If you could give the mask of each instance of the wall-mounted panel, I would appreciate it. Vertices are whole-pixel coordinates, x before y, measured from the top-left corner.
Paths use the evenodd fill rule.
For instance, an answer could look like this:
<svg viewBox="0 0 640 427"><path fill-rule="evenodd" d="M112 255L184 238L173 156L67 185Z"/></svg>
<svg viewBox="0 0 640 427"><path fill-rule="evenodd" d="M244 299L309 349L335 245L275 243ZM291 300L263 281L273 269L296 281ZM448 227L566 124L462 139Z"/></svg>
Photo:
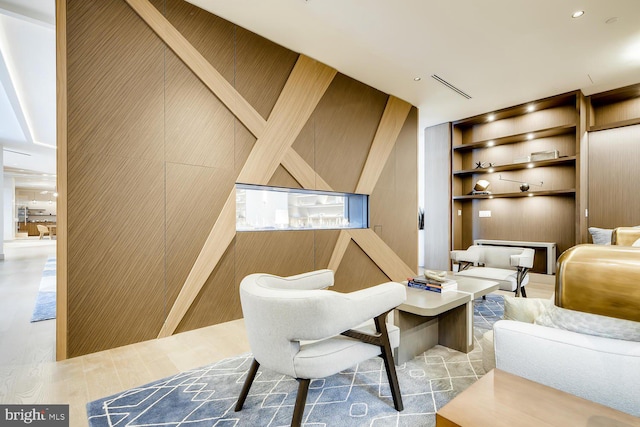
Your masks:
<svg viewBox="0 0 640 427"><path fill-rule="evenodd" d="M208 166L233 171L234 149L235 118L222 103L186 66L171 50L166 51L165 91L165 129L166 133L165 148L165 159L169 162L201 166Z"/></svg>
<svg viewBox="0 0 640 427"><path fill-rule="evenodd" d="M69 357L111 348L154 338L164 319L163 310L165 295L164 246L164 174L162 162L91 154L77 155L69 158L68 184L68 323Z"/></svg>
<svg viewBox="0 0 640 427"><path fill-rule="evenodd" d="M78 151L108 155L151 160L163 160L163 66L164 46L162 42L124 1L101 2L97 3L79 0L68 0L68 41L68 150L70 154Z"/></svg>
<svg viewBox="0 0 640 427"><path fill-rule="evenodd" d="M228 248L189 309L176 330L177 333L242 318L238 286L235 279L235 240Z"/></svg>
<svg viewBox="0 0 640 427"><path fill-rule="evenodd" d="M370 225L392 250L410 267L417 270L417 232L418 228L417 217L417 167L417 136L415 132L417 125L417 110L413 108L410 113L373 191L370 198Z"/></svg>
<svg viewBox="0 0 640 427"><path fill-rule="evenodd" d="M171 163L167 162L165 179L166 243L167 295L166 296L167 310L172 306L194 263L209 233L222 209L226 197L235 185L235 177L232 171L203 167Z"/></svg>
<svg viewBox="0 0 640 427"><path fill-rule="evenodd" d="M640 125L624 127L589 133L589 199L588 203L589 211L588 223L590 227L611 228L622 226L635 226L640 225L640 200L638 196L637 185L640 181L640 169L637 164L640 157Z"/></svg>
<svg viewBox="0 0 640 427"><path fill-rule="evenodd" d="M385 94L343 75L338 74L334 79L311 118L315 122L316 171L335 191L346 192L355 192L356 187L388 98Z"/></svg>
<svg viewBox="0 0 640 427"><path fill-rule="evenodd" d="M267 273L282 276L288 276L314 270L314 231L283 231L279 232L250 232L238 233L236 237L236 286L246 276L253 273Z"/></svg>
<svg viewBox="0 0 640 427"><path fill-rule="evenodd" d="M328 266L340 233L336 230L244 232L233 238L235 230L219 229L225 240L224 246L203 246L215 224L227 224L227 216L217 222L218 214L233 210L233 187L282 92L300 55L180 0L131 1L67 0L68 147L67 152L68 228L60 231L68 237L68 341L66 358L157 337L171 320L176 333L242 317L237 287L244 276L258 271L287 276ZM307 67L301 79L321 93L322 82L333 82L293 142L287 158L289 170L280 165L269 179L271 185L354 192L390 96L352 79L303 57ZM417 114L415 107L405 122L379 180L376 218L383 224L384 241L365 240L377 250L388 245L407 265L416 265L416 177L406 173L406 165L412 163L415 170ZM388 281L387 277L359 246L351 241L336 274L336 290L350 291ZM205 282L204 276L178 316L171 316L202 252L216 258L213 270ZM300 104L304 96L299 93L290 102ZM410 206L399 211L392 206Z"/></svg>
<svg viewBox="0 0 640 427"><path fill-rule="evenodd" d="M271 112L298 58L298 54L274 43L240 27L236 27L236 37L235 86L238 91L260 114L263 118L268 119Z"/></svg>
<svg viewBox="0 0 640 427"><path fill-rule="evenodd" d="M341 264L335 273L335 286L331 289L340 292L350 292L390 281L390 280L377 266L355 242L351 241L348 246Z"/></svg>

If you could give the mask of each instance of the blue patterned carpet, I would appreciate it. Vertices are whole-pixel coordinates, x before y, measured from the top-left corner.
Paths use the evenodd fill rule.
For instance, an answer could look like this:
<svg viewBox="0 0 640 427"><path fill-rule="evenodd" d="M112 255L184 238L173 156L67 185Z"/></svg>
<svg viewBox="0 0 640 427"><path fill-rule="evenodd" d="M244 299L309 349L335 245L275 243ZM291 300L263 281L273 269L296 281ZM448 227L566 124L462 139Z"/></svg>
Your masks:
<svg viewBox="0 0 640 427"><path fill-rule="evenodd" d="M35 322L52 319L56 318L56 257L49 257L46 262L43 272L38 294L36 298L36 302L32 316L31 322Z"/></svg>
<svg viewBox="0 0 640 427"><path fill-rule="evenodd" d="M435 412L485 373L482 366L482 352L479 339L484 331L502 316L502 296L489 295L487 300L476 300L474 318L476 325L474 350L466 355L439 345L397 368L405 409L401 413L394 410L382 360L375 358L331 377L312 381L303 418L303 426L435 426ZM117 426L286 426L290 424L297 385L294 379L262 369L258 373L242 412L233 412L234 407L252 358L251 354L244 354L207 366L179 374L87 404L90 427Z"/></svg>

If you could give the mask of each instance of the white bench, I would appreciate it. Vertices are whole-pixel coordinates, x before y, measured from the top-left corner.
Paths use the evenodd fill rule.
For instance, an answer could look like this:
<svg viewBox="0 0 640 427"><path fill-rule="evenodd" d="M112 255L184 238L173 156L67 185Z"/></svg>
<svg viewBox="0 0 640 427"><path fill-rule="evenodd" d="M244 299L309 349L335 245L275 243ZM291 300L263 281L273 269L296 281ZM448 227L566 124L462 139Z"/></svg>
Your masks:
<svg viewBox="0 0 640 427"><path fill-rule="evenodd" d="M527 273L533 265L535 251L530 248L524 248L474 245L465 250L457 250L451 251L451 260L459 265L458 271L454 275L495 281L499 283L501 290L514 291L516 296L526 296L525 286L529 280Z"/></svg>
<svg viewBox="0 0 640 427"><path fill-rule="evenodd" d="M544 242L522 241L491 240L488 239L474 239L474 245L508 246L530 248L542 248L546 249L546 274L553 275L556 271L556 260L557 244L554 242Z"/></svg>

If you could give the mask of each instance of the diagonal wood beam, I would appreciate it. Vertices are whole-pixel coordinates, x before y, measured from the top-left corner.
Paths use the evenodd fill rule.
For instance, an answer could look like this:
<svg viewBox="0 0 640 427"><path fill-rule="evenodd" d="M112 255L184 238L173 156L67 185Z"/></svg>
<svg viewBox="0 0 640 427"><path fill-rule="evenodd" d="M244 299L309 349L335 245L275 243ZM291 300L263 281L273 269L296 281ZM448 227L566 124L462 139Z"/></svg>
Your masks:
<svg viewBox="0 0 640 427"><path fill-rule="evenodd" d="M300 55L272 111L263 134L256 142L238 177L238 182L252 184L267 184L313 112L336 74L336 70L306 56Z"/></svg>
<svg viewBox="0 0 640 427"><path fill-rule="evenodd" d="M126 0L130 6L168 46L221 101L244 125L256 138L260 138L266 126L266 121L236 90L168 20L147 0Z"/></svg>
<svg viewBox="0 0 640 427"><path fill-rule="evenodd" d="M320 176L314 170L293 148L289 148L282 160L281 164L303 188L320 190L333 191L330 185Z"/></svg>
<svg viewBox="0 0 640 427"><path fill-rule="evenodd" d="M202 287L236 235L236 192L234 187L228 197L207 239L167 317L157 338L171 336L197 296Z"/></svg>
<svg viewBox="0 0 640 427"><path fill-rule="evenodd" d="M371 229L350 229L348 232L354 241L391 280L399 282L415 275L415 272Z"/></svg>
<svg viewBox="0 0 640 427"><path fill-rule="evenodd" d="M341 230L337 241L333 251L327 268L336 272L343 258L349 244L351 240L351 236L347 230Z"/></svg>
<svg viewBox="0 0 640 427"><path fill-rule="evenodd" d="M389 96L384 112L373 140L371 148L357 186L355 192L363 194L371 194L387 161L412 106L408 103L396 97Z"/></svg>
<svg viewBox="0 0 640 427"><path fill-rule="evenodd" d="M305 56L301 55L295 65L273 109L262 136L256 142L238 177L238 181L243 183L266 184L299 134L336 74L336 70ZM165 337L173 334L235 236L235 189L233 189L228 198L167 317L158 337Z"/></svg>

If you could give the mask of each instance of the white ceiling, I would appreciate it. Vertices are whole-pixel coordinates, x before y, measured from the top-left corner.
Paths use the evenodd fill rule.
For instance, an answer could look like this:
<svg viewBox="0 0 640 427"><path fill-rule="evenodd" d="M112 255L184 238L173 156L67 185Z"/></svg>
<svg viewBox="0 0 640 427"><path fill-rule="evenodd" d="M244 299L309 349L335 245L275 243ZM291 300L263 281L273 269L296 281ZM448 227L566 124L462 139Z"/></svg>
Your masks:
<svg viewBox="0 0 640 427"><path fill-rule="evenodd" d="M317 59L358 80L419 106L421 127L442 123L577 89L589 94L640 82L640 0L488 0L482 1L464 0L188 0L194 4L295 51ZM4 147L4 166L50 175L55 172L55 129L55 0L0 0L0 142ZM432 79L434 73L472 96L466 99ZM585 10L584 16L574 20L570 15L577 10Z"/></svg>
<svg viewBox="0 0 640 427"><path fill-rule="evenodd" d="M15 178L17 187L28 188L55 188L56 119L55 110L55 0L0 0L0 142L3 147L3 158L5 169L5 175Z"/></svg>

